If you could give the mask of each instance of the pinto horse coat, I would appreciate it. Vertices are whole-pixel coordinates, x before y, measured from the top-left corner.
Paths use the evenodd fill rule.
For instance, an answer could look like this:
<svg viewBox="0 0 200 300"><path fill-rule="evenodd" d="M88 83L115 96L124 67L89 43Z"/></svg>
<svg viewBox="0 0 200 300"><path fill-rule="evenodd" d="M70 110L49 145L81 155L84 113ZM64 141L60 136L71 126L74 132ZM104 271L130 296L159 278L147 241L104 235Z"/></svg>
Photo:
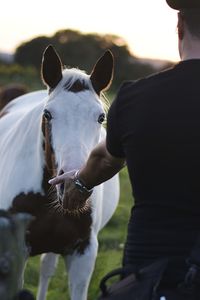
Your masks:
<svg viewBox="0 0 200 300"><path fill-rule="evenodd" d="M1 196L0 203L0 208L16 212L28 212L34 216L26 236L27 244L29 248L30 255L42 254L40 278L40 282L37 299L41 300L45 299L49 277L53 274L57 260L57 254L61 254L64 258L69 277L69 287L72 300L86 300L88 287L94 267L98 249L98 243L97 236L99 231L112 216L118 203L119 195L119 188L118 175L95 188L87 207L76 214L64 211L62 205L65 194L62 185L58 185L55 190L48 184L48 180L54 176L75 169L79 169L86 161L91 151L101 140L105 139L106 132L102 124L105 115L103 103L100 99L100 93L110 85L113 73L113 55L108 51L97 61L90 75L76 69L63 69L60 58L52 46L48 46L44 53L41 72L43 80L47 87L47 91L39 91L30 93L17 98L12 101L0 112L0 170L1 174L0 189Z"/></svg>

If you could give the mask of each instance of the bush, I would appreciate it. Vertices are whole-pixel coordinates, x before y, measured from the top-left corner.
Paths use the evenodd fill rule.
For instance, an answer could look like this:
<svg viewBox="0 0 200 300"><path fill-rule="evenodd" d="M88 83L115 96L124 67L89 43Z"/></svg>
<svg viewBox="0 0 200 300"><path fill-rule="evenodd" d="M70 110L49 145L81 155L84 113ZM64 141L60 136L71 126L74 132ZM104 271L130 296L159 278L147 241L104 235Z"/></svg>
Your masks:
<svg viewBox="0 0 200 300"><path fill-rule="evenodd" d="M27 86L29 90L35 90L43 88L39 72L33 67L25 67L15 64L11 65L1 64L0 67L0 86L4 86L4 85L16 83L19 84L23 84Z"/></svg>

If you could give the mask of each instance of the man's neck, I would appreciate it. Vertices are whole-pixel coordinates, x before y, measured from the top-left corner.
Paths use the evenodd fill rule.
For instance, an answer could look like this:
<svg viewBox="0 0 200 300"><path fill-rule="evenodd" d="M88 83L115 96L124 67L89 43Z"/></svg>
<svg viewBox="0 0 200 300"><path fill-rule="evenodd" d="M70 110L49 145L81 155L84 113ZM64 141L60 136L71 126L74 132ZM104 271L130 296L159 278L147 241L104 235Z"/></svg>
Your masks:
<svg viewBox="0 0 200 300"><path fill-rule="evenodd" d="M200 39L194 38L190 39L187 39L187 41L183 42L182 47L181 56L181 60L187 60L196 59L200 59Z"/></svg>
<svg viewBox="0 0 200 300"><path fill-rule="evenodd" d="M182 55L181 59L182 61L187 60L196 59L200 59L200 48L199 51L194 51L186 53L183 54L185 55Z"/></svg>

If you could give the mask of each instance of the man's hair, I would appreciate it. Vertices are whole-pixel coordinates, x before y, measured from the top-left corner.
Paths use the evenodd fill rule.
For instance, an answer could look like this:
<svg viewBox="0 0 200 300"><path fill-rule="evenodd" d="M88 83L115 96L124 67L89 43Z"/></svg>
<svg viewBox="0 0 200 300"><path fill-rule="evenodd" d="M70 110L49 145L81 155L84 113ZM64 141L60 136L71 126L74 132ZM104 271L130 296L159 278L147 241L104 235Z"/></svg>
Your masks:
<svg viewBox="0 0 200 300"><path fill-rule="evenodd" d="M179 13L182 17L184 20L186 24L188 29L192 35L198 38L200 38L200 8L196 8L194 9L181 9Z"/></svg>

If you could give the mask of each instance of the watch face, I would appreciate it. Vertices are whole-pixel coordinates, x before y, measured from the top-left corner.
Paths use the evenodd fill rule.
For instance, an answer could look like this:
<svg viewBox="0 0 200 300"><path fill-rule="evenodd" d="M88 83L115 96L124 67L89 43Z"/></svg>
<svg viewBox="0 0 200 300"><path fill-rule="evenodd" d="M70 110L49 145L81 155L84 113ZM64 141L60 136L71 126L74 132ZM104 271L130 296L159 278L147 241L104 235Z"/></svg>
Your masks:
<svg viewBox="0 0 200 300"><path fill-rule="evenodd" d="M74 181L76 187L81 193L90 194L92 193L92 190L88 190L80 181L81 180L77 179Z"/></svg>
<svg viewBox="0 0 200 300"><path fill-rule="evenodd" d="M75 180L75 185L78 190L82 193L85 193L86 191L86 189L78 179Z"/></svg>
<svg viewBox="0 0 200 300"><path fill-rule="evenodd" d="M79 180L76 179L75 182L75 184L78 189L82 189L82 186Z"/></svg>

